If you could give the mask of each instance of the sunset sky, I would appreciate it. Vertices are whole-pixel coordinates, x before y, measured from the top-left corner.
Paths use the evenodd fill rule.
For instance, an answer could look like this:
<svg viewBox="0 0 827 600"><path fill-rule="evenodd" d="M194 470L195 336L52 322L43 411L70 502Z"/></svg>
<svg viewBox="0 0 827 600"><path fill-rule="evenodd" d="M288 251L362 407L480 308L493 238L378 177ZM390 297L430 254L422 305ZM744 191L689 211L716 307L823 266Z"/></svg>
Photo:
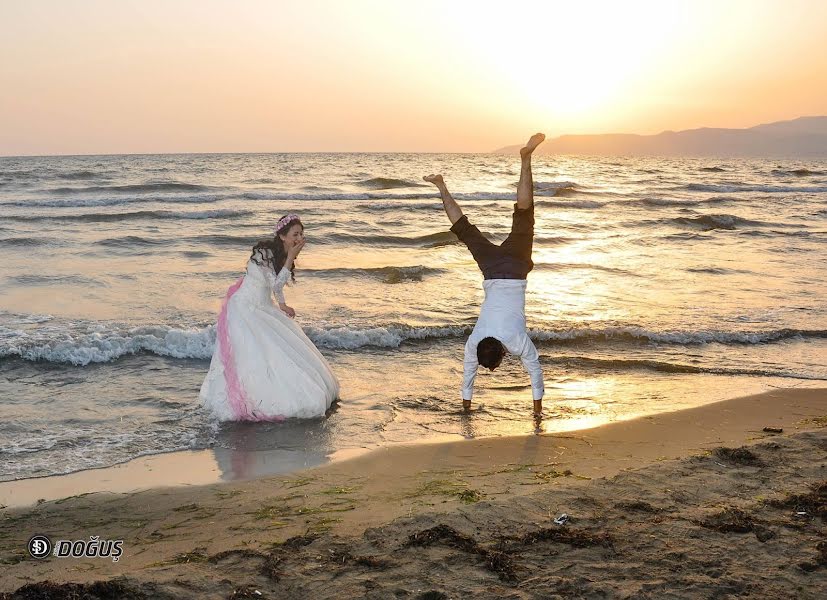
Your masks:
<svg viewBox="0 0 827 600"><path fill-rule="evenodd" d="M649 133L698 127L747 127L766 122L827 113L827 2L802 0L603 2L546 1L491 4L471 1L173 0L2 0L0 10L0 155L195 152L324 151L488 151L520 140L539 129L552 136L568 133Z"/></svg>

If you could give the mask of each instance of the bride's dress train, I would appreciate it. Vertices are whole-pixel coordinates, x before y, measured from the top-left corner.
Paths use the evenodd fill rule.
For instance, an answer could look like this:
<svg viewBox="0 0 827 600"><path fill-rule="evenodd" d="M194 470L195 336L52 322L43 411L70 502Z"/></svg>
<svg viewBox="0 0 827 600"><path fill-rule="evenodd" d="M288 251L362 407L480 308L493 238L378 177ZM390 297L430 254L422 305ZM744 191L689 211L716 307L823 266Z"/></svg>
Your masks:
<svg viewBox="0 0 827 600"><path fill-rule="evenodd" d="M209 371L200 389L200 400L221 421L251 420L255 421L318 417L323 416L339 392L339 384L328 363L298 324L273 303L272 294L284 303L283 288L290 276L289 270L285 268L276 276L272 269L249 260L246 274L231 287L224 301L217 325L217 339Z"/></svg>

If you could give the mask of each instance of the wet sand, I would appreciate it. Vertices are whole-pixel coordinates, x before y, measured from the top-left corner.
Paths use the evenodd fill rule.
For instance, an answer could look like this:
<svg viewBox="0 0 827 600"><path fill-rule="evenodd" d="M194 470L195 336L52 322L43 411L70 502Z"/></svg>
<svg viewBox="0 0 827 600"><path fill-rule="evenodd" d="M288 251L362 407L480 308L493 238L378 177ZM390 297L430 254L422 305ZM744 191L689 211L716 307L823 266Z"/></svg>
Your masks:
<svg viewBox="0 0 827 600"><path fill-rule="evenodd" d="M298 473L243 482L157 489L127 494L98 493L3 510L0 519L0 590L12 598L56 597L213 598L438 598L661 597L694 598L745 595L764 598L816 598L827 584L827 389L788 389L570 433L393 447ZM36 533L58 540L123 540L123 553L118 562L103 558L30 558L25 542ZM570 516L564 525L553 523L563 512Z"/></svg>

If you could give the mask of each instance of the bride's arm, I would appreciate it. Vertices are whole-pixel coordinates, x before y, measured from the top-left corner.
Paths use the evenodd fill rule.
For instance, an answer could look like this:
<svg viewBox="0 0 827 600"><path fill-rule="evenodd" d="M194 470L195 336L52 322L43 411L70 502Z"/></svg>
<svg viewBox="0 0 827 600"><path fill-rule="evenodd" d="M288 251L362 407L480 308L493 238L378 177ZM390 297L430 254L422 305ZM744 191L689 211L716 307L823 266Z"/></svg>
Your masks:
<svg viewBox="0 0 827 600"><path fill-rule="evenodd" d="M285 265L274 279L273 286L273 290L278 302L280 309L292 318L295 316L295 311L290 307L286 303L283 291L283 289L290 276L290 269Z"/></svg>
<svg viewBox="0 0 827 600"><path fill-rule="evenodd" d="M302 240L287 250L287 256L284 264L276 279L274 287L274 291L278 301L280 309L292 318L295 317L295 310L287 305L283 293L283 289L289 278L295 259L300 252L306 242Z"/></svg>

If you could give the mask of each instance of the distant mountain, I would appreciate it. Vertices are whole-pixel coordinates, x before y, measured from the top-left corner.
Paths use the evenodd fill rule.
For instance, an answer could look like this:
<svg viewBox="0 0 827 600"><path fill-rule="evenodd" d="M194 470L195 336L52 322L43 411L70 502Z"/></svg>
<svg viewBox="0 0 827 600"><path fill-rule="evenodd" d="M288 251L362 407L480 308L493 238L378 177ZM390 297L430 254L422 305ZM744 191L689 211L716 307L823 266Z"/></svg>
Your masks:
<svg viewBox="0 0 827 600"><path fill-rule="evenodd" d="M654 135L621 134L565 135L547 140L537 151L542 154L634 155L665 156L732 156L755 157L827 157L827 116L812 116L760 125L746 129L702 128L676 132L667 131ZM513 153L519 151L520 145L500 148L493 153Z"/></svg>

